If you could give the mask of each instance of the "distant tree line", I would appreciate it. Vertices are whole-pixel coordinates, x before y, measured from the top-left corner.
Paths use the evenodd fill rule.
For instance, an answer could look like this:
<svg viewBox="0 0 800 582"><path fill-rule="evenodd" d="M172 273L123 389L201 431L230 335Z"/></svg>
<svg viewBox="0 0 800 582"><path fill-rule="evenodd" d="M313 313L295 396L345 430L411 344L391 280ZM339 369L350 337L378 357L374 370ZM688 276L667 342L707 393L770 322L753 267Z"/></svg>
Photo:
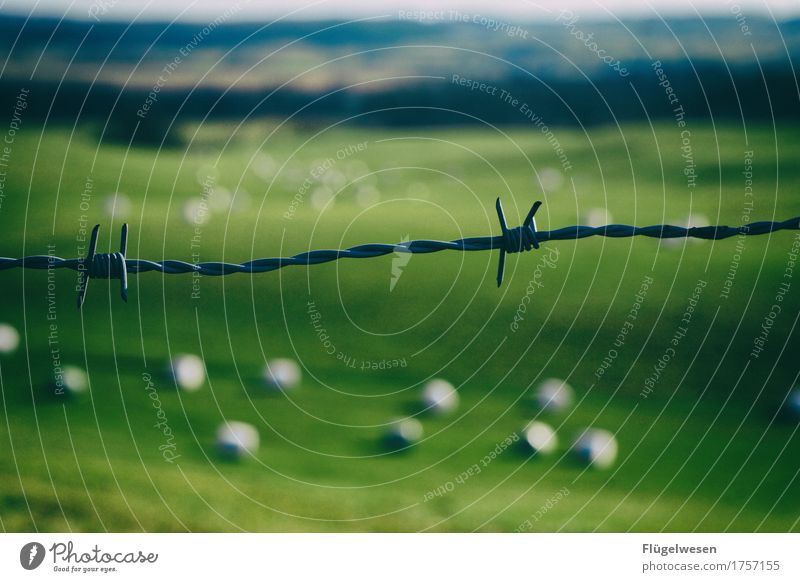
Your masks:
<svg viewBox="0 0 800 582"><path fill-rule="evenodd" d="M94 124L105 139L134 143L178 145L176 130L182 122L203 119L239 120L245 117L292 117L296 122L320 124L355 116L352 123L376 126L426 126L488 124L523 125L531 123L522 111L531 110L549 126L593 126L628 121L672 119L676 105L682 107L688 119L709 119L747 122L774 119L791 122L800 119L800 94L794 71L788 67L742 68L728 69L720 63L709 62L670 67L669 83L678 101L669 98L649 64L644 62L629 66L630 76L623 78L612 73L590 79L534 78L516 75L495 83L527 108L516 107L494 95L470 90L444 79L392 84L367 92L346 89L325 97L313 92L284 89L269 95L270 90L233 90L224 94L222 89L201 87L188 96L185 90L162 89L146 116L137 115L147 98L147 90L69 82L61 84L29 82L30 96L27 117L67 123ZM10 111L21 84L17 81L0 81L0 110Z"/></svg>

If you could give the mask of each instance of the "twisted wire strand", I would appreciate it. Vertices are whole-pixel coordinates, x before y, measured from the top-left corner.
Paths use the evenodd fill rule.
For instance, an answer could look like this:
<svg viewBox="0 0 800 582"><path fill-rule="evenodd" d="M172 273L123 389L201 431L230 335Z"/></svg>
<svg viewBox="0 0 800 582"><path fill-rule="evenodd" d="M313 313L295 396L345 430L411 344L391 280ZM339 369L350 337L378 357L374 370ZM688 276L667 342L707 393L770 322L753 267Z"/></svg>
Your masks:
<svg viewBox="0 0 800 582"><path fill-rule="evenodd" d="M519 252L521 243L518 235L471 237L449 241L419 240L396 244L363 244L344 249L329 249L315 250L286 257L256 259L242 263L212 262L191 263L178 260L155 261L125 258L128 273L140 273L154 271L170 274L195 273L211 276L219 276L237 273L251 274L268 272L292 265L315 265L342 259L361 259L378 257L398 252L422 254L451 250L465 252L501 249L507 252ZM641 227L613 224L599 227L583 226L572 226L549 231L535 231L536 241L541 242L580 239L595 236L618 238L641 236L660 239L691 238L719 240L741 235L761 235L783 230L800 230L800 216L782 221L764 221L736 227L724 226L688 227L669 225L657 225ZM35 269L64 268L78 271L87 268L85 259L67 259L46 255L36 255L16 259L0 257L0 271L18 267ZM95 258L96 265L104 265L105 273L92 273L93 276L114 276L114 272L104 258ZM525 244L523 250L529 250L529 245Z"/></svg>

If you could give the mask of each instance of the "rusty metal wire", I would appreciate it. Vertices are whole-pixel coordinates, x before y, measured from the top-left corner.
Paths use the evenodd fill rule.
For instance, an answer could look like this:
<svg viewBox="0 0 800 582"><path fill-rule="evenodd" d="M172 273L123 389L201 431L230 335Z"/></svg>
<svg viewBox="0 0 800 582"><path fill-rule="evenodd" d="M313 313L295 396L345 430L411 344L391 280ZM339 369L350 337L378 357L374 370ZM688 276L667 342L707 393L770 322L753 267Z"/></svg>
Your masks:
<svg viewBox="0 0 800 582"><path fill-rule="evenodd" d="M535 202L522 225L515 228L508 229L501 203L498 197L496 207L502 235L464 238L450 241L428 240L417 240L396 244L375 243L358 245L345 249L331 249L315 250L286 257L256 259L242 263L210 262L193 263L177 260L156 261L126 258L128 226L123 224L120 251L116 253L97 253L96 248L99 225L94 227L87 258L65 259L48 255L36 255L16 259L0 257L0 271L17 267L36 269L65 268L79 271L78 308L83 304L90 278L121 279L121 297L127 302L127 275L155 271L167 274L197 273L210 276L218 276L240 273L252 274L272 271L292 265L315 265L342 259L361 259L378 257L398 252L421 254L449 250L466 252L500 249L497 278L498 287L502 284L506 253L515 253L539 248L540 243L552 241L580 239L595 236L618 238L640 236L662 239L691 238L718 240L741 235L761 235L783 230L800 230L800 216L779 222L763 221L735 227L723 226L685 227L670 225L636 226L613 224L599 227L583 226L572 226L549 231L536 231L535 214L542 202Z"/></svg>

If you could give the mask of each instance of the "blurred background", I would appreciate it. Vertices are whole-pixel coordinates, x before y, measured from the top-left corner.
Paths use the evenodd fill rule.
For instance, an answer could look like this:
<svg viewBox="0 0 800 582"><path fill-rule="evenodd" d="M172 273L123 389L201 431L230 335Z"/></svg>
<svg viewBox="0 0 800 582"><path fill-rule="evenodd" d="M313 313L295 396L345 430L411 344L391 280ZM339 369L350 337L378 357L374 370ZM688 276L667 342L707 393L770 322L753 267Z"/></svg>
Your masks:
<svg viewBox="0 0 800 582"><path fill-rule="evenodd" d="M93 281L82 311L75 308L75 271L2 269L0 313L0 524L5 531L792 531L800 528L798 342L800 239L790 232L717 241L594 238L543 244L539 251L509 255L502 287L495 285L497 252L405 254L284 269L255 276L131 275L129 303L121 302L118 281ZM129 259L238 262L358 244L501 234L493 203L501 197L510 226L519 225L536 199L540 231L578 224L732 225L800 216L800 87L794 65L800 57L800 9L791 1L692 2L521 2L288 2L279 9L252 2L50 1L6 1L0 10L0 256L85 257L91 227L100 223L99 252L117 251L122 222L130 225Z"/></svg>

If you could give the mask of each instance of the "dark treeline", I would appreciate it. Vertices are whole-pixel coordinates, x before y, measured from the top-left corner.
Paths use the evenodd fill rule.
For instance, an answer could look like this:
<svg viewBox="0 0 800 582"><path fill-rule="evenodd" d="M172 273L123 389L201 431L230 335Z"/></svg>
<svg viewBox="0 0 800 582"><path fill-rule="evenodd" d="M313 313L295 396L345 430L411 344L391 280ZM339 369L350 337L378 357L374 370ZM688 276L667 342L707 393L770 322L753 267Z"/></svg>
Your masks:
<svg viewBox="0 0 800 582"><path fill-rule="evenodd" d="M29 88L27 117L62 123L96 122L108 138L127 140L136 131L137 139L160 143L170 124L203 119L232 119L291 116L300 123L326 123L352 117L354 124L427 126L483 123L524 125L538 122L550 126L611 124L615 122L671 119L680 107L688 119L743 120L797 120L800 116L800 93L790 51L762 62L745 59L673 58L662 61L667 80L658 76L650 59L626 57L627 76L621 76L608 67L593 67L589 77L541 67L529 75L510 67L488 82L496 91L471 90L452 81L450 73L441 72L438 79L395 81L371 86L369 91L326 86L313 91L289 85L277 90L265 79L263 88L229 89L211 83L190 90L184 85L162 87L146 112L142 110L151 89L103 81L95 83L66 77L59 80L5 74L0 80L0 111L11 112L20 88ZM431 34L435 27L404 23L386 23L383 30L370 25L357 27L358 34L347 38L348 46L386 43L376 31L392 30L402 38ZM82 44L80 56L85 62L100 59L126 27L113 23L95 27L90 33L96 36L87 50ZM124 47L122 56L112 51L116 61L140 59L145 44L164 32L163 25L141 24L135 37L144 44ZM231 46L259 28L255 25L236 25L210 37L207 46ZM296 23L283 25L269 34L285 39L319 28L319 23ZM1 43L10 46L22 29L20 19L0 19ZM67 44L82 41L76 34L88 30L86 23L69 23L69 34L51 44L69 56ZM197 26L178 25L157 42L180 46ZM54 24L49 21L50 30L43 24L24 30L29 47L46 42ZM315 42L344 43L341 30L332 35L321 35ZM786 37L798 29L797 23L784 23ZM672 102L668 99L667 83L673 92ZM545 31L555 35L552 23ZM509 53L519 49L510 44Z"/></svg>
<svg viewBox="0 0 800 582"><path fill-rule="evenodd" d="M229 90L202 86L193 90L163 88L145 117L199 119L203 117L237 119L247 116L293 116L299 121L340 119L360 115L355 123L378 124L415 124L428 125L476 123L523 124L528 122L522 103L551 125L593 125L633 120L656 119L673 116L676 106L683 106L687 116L692 118L797 119L800 115L800 103L797 80L792 70L784 67L770 67L763 70L738 68L729 72L722 64L707 62L672 69L668 79L678 101L672 104L648 62L632 67L630 75L624 78L611 74L591 79L534 79L517 75L493 84L499 89L493 95L459 86L448 79L419 81L389 85L385 89L366 92L347 90L319 93L289 89ZM79 117L87 119L130 117L143 120L138 114L148 97L148 89L65 81L61 84L14 79L0 81L3 110L10 110L21 87L30 89L28 116L68 122ZM501 89L520 102L516 107L500 98Z"/></svg>

